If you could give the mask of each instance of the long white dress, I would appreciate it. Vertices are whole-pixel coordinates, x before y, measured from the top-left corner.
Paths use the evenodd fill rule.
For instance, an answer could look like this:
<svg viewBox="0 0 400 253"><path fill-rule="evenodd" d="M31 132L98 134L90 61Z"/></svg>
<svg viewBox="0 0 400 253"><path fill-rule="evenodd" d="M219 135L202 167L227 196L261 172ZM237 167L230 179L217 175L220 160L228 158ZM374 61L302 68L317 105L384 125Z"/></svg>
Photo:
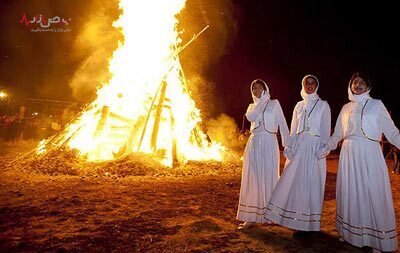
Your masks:
<svg viewBox="0 0 400 253"><path fill-rule="evenodd" d="M394 124L386 108L380 100L372 99L367 95L357 101L350 102L343 107L339 115L334 132L328 146L331 151L336 148L339 141L344 139L340 154L336 190L336 228L345 241L358 247L367 246L384 251L395 251L398 247L395 216L387 165L383 156L378 140L374 140L368 136L367 128L369 123L365 119L371 116L376 118L376 130L380 134L384 133L389 142L400 148L400 138L399 131Z"/></svg>
<svg viewBox="0 0 400 253"><path fill-rule="evenodd" d="M329 106L327 102L318 98L308 101L304 100L298 103L294 110L292 119L290 136L292 148L293 157L287 159L285 165L283 173L277 185L274 190L269 202L266 214L267 219L286 227L298 230L307 231L319 231L326 177L326 162L325 158L319 160L316 155L321 146L328 142L330 134L331 115Z"/></svg>
<svg viewBox="0 0 400 253"><path fill-rule="evenodd" d="M283 144L288 137L289 132L285 118L278 100L263 100L258 103L251 104L248 109L246 114L247 118L252 124L251 135L248 140L244 153L243 166L240 193L237 215L237 220L250 222L263 223L268 222L264 217L270 196L279 178L279 164L280 158L278 142L276 134L278 127L282 138Z"/></svg>

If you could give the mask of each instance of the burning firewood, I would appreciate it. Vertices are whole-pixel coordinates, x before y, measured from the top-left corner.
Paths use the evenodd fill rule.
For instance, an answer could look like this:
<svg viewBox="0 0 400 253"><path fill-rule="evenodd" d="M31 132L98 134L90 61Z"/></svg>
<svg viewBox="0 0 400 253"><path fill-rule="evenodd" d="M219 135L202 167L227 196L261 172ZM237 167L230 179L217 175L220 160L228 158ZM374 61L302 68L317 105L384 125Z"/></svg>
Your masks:
<svg viewBox="0 0 400 253"><path fill-rule="evenodd" d="M185 76L178 55L210 27L207 26L189 40L186 44L179 46L181 41L176 27L178 23L176 16L185 5L185 0L178 0L174 2L159 1L157 5L164 5L162 15L147 15L148 10L152 9L154 2L138 1L121 1L120 6L124 11L119 19L113 24L123 32L125 40L115 52L109 63L109 70L112 75L111 80L98 89L96 100L83 110L80 116L57 135L41 142L36 149L36 154L43 156L49 155L54 150L66 149L75 150L74 154L80 159L90 162L110 161L123 159L133 152L151 154L155 155L162 164L169 166L176 166L181 162L185 162L189 160L222 160L224 148L220 143L212 142L202 126L201 114L190 94Z"/></svg>

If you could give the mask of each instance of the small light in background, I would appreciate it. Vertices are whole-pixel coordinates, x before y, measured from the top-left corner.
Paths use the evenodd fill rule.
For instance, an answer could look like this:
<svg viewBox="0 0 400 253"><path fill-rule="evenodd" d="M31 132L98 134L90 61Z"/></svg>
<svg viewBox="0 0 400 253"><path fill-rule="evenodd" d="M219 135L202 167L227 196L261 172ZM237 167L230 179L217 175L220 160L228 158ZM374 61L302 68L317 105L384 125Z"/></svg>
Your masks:
<svg viewBox="0 0 400 253"><path fill-rule="evenodd" d="M2 90L0 93L0 99L4 98L8 96L9 95L4 92Z"/></svg>

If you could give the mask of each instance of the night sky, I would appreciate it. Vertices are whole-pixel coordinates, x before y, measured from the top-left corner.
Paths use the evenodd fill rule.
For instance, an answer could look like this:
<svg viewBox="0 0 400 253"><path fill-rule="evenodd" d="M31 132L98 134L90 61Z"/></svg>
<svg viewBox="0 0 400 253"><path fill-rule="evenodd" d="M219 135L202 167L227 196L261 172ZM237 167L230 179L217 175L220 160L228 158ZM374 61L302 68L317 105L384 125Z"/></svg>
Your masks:
<svg viewBox="0 0 400 253"><path fill-rule="evenodd" d="M319 95L331 105L333 125L342 105L347 102L347 84L352 72L360 70L368 74L373 84L371 96L382 100L392 114L396 125L400 125L400 110L396 88L400 71L399 52L399 15L396 7L381 1L370 3L358 1L303 1L187 0L187 6L181 15L179 28L185 30L184 41L209 23L210 29L181 55L183 67L188 73L188 81L199 82L193 90L196 100L206 116L214 117L222 113L229 114L240 126L242 116L251 100L249 85L254 78L262 78L269 84L272 98L279 99L289 124L294 105L300 100L301 78L307 74L315 74L320 81ZM0 25L2 29L0 40L0 88L6 88L20 101L27 97L56 99L70 101L76 100L87 102L94 98L95 87L102 81L107 80L107 57L96 56L110 56L122 36L110 25L119 15L117 1L39 0L30 1L14 0L2 0L0 4ZM23 13L28 15L41 14L71 18L70 32L60 33L31 33L19 23ZM86 77L81 84L77 84L76 73L95 71L96 78ZM96 25L95 32L88 35L87 28ZM195 56L203 55L203 60Z"/></svg>

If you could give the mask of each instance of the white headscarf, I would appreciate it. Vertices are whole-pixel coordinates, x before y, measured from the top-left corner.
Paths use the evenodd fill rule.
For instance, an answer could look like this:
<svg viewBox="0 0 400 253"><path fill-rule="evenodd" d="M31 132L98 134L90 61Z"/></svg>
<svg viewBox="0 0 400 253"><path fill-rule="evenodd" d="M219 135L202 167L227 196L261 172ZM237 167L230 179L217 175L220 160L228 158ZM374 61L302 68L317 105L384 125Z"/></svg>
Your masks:
<svg viewBox="0 0 400 253"><path fill-rule="evenodd" d="M269 88L266 82L261 79L256 79L253 81L252 82L250 86L250 89L254 103L257 104L260 99L261 98L257 98L253 93L252 88L255 83L260 83L264 85L266 89L265 92L267 93L263 96L266 96L267 101L268 100L270 99L270 95Z"/></svg>
<svg viewBox="0 0 400 253"><path fill-rule="evenodd" d="M319 99L319 94L318 96L317 91L319 87L319 81L316 76L309 74L305 76L304 76L302 80L302 83L301 96L306 102L309 101L314 101L318 99ZM316 81L317 85L316 89L315 90L312 94L308 94L305 90L304 86L306 81L309 77L313 78Z"/></svg>
<svg viewBox="0 0 400 253"><path fill-rule="evenodd" d="M361 113L363 105L370 96L369 94L371 89L369 88L363 93L359 95L354 94L351 89L351 81L355 79L351 78L348 85L348 97L351 102L356 102L352 110L354 112ZM348 120L348 129L355 129L354 125L355 126L356 126L361 123L358 117L349 117Z"/></svg>
<svg viewBox="0 0 400 253"><path fill-rule="evenodd" d="M348 88L348 97L350 101L355 102L363 102L370 98L370 95L369 95L371 88L369 87L367 87L367 91L359 95L354 94L351 89L351 83L353 79L353 78L349 81Z"/></svg>

